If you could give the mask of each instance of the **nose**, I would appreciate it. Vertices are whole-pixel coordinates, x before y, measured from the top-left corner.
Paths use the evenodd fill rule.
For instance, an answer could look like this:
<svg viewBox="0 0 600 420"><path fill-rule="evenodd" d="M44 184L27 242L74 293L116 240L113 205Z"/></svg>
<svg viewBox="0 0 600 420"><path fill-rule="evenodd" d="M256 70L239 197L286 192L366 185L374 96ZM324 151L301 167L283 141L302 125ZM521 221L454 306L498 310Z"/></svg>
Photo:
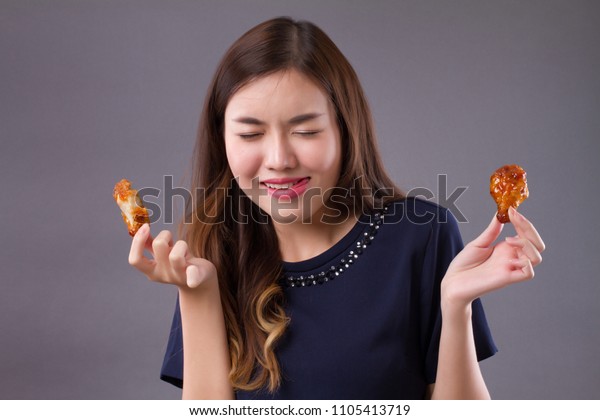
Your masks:
<svg viewBox="0 0 600 420"><path fill-rule="evenodd" d="M278 171L282 171L288 169L293 169L297 164L297 158L293 146L288 138L285 134L273 134L264 144L266 149L264 154L265 158L264 164L267 169Z"/></svg>

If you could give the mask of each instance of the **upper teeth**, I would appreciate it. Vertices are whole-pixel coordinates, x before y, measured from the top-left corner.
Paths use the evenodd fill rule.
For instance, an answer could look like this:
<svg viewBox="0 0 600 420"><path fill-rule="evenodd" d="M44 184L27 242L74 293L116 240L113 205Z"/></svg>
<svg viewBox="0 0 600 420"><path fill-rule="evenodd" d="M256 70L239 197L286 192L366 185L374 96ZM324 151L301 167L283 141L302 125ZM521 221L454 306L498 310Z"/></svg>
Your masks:
<svg viewBox="0 0 600 420"><path fill-rule="evenodd" d="M296 182L281 184L273 184L265 182L265 184L268 188L277 189L288 189L292 186L298 183L300 181L296 181Z"/></svg>

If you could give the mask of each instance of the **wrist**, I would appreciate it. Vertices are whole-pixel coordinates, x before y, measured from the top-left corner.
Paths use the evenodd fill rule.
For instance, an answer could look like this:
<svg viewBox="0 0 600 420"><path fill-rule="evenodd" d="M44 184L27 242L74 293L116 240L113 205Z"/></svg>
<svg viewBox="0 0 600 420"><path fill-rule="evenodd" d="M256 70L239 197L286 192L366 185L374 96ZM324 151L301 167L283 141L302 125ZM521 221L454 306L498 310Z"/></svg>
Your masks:
<svg viewBox="0 0 600 420"><path fill-rule="evenodd" d="M462 323L463 322L471 319L472 313L472 309L471 304L463 305L462 304L442 303L441 308L442 318L445 322L454 321Z"/></svg>
<svg viewBox="0 0 600 420"><path fill-rule="evenodd" d="M442 282L441 301L441 310L443 318L447 320L452 319L461 320L470 319L472 314L472 301L463 299L450 292L444 288L444 284Z"/></svg>
<svg viewBox="0 0 600 420"><path fill-rule="evenodd" d="M179 287L179 301L182 314L185 312L189 313L193 313L202 318L206 317L211 318L215 316L222 317L222 306L219 289L217 284L215 281L213 286L201 285L195 288L183 287Z"/></svg>
<svg viewBox="0 0 600 420"><path fill-rule="evenodd" d="M178 286L178 292L181 298L197 300L200 299L205 299L207 298L212 299L216 294L217 298L220 294L219 291L218 280L214 277L208 278L196 287L190 287L186 284Z"/></svg>

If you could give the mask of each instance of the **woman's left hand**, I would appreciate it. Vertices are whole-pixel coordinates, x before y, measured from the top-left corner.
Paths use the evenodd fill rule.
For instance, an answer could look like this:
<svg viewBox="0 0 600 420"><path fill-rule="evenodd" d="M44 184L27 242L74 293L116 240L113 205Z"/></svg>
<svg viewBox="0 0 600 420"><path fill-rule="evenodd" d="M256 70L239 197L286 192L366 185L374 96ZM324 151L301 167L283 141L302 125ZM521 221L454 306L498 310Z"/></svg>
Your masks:
<svg viewBox="0 0 600 420"><path fill-rule="evenodd" d="M545 250L545 245L532 223L511 207L508 214L517 233L516 237L509 237L493 246L493 243L501 233L503 225L494 217L491 223L479 237L469 243L465 247L454 259L450 265L442 282L441 288L442 296L442 305L451 305L455 307L467 307L475 299L485 294L511 284L528 280L534 277L533 267L537 266L542 260L541 253Z"/></svg>

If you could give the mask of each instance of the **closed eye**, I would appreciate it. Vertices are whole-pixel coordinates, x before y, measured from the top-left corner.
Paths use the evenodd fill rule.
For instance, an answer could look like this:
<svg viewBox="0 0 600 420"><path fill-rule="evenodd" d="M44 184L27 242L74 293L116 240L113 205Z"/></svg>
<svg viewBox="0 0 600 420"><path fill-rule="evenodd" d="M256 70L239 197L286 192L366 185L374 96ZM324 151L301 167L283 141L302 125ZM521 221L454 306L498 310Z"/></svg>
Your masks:
<svg viewBox="0 0 600 420"><path fill-rule="evenodd" d="M241 133L243 134L239 134L239 136L241 139L248 140L254 139L261 135L263 133Z"/></svg>
<svg viewBox="0 0 600 420"><path fill-rule="evenodd" d="M295 131L294 134L304 137L313 137L322 132L322 130L307 130L305 131Z"/></svg>

